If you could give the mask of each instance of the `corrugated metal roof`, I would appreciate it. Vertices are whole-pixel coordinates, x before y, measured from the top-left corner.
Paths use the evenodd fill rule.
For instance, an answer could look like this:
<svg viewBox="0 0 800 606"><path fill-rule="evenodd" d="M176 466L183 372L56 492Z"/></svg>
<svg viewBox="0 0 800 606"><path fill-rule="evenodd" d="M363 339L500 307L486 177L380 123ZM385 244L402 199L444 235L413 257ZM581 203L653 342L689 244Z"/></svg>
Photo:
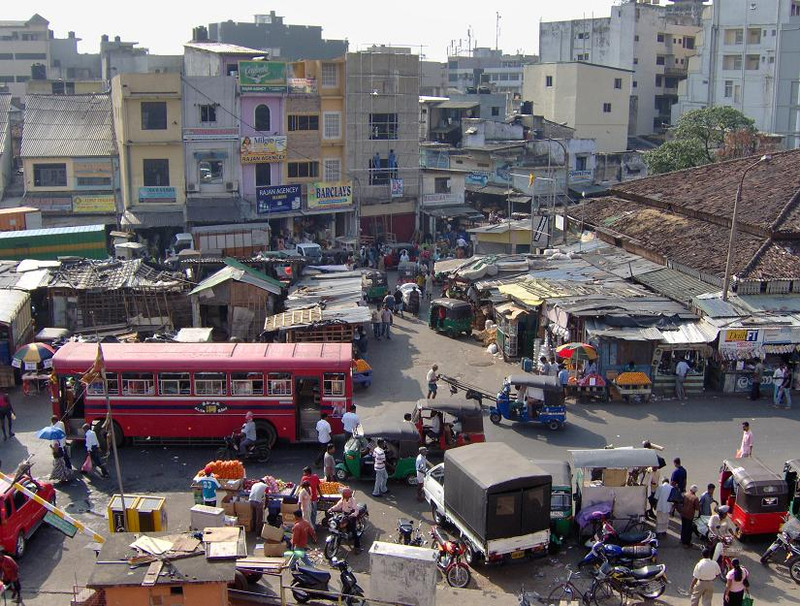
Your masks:
<svg viewBox="0 0 800 606"><path fill-rule="evenodd" d="M0 232L0 239L7 239L24 238L40 236L55 236L69 234L96 232L105 232L105 225L85 225L83 226L77 226L53 228L4 232Z"/></svg>
<svg viewBox="0 0 800 606"><path fill-rule="evenodd" d="M29 293L13 289L5 289L0 292L0 322L8 324L12 322L18 314L20 309L25 305L30 305L30 297Z"/></svg>
<svg viewBox="0 0 800 606"><path fill-rule="evenodd" d="M11 105L11 94L0 93L0 156L2 154L6 144L6 139L9 133L9 113Z"/></svg>
<svg viewBox="0 0 800 606"><path fill-rule="evenodd" d="M437 108L442 109L470 109L476 107L480 105L478 101L457 101L449 100L443 102L436 105Z"/></svg>
<svg viewBox="0 0 800 606"><path fill-rule="evenodd" d="M737 297L745 309L755 313L765 312L786 312L793 313L800 312L800 297L795 292L794 294L776 295L738 295Z"/></svg>
<svg viewBox="0 0 800 606"><path fill-rule="evenodd" d="M284 286L278 281L252 268L246 266L232 259L226 258L224 261L227 265L199 284L188 294L194 295L219 285L230 280L246 283L273 294L280 295Z"/></svg>
<svg viewBox="0 0 800 606"><path fill-rule="evenodd" d="M662 336L662 340L666 343L674 345L689 344L707 344L713 341L717 335L717 331L702 322L679 324L676 329L672 330L660 329Z"/></svg>
<svg viewBox="0 0 800 606"><path fill-rule="evenodd" d="M595 336L613 338L628 341L662 341L662 332L654 327L644 327L610 326L606 324L601 320L595 319L586 319L585 326L588 336Z"/></svg>
<svg viewBox="0 0 800 606"><path fill-rule="evenodd" d="M701 294L712 292L718 292L719 288L684 273L671 268L663 268L654 271L641 274L634 274L634 280L645 285L652 290L681 303L689 304L693 298Z"/></svg>
<svg viewBox="0 0 800 606"><path fill-rule="evenodd" d="M26 158L51 157L106 157L114 154L111 101L109 94L94 94L90 95L28 95L25 110L21 157Z"/></svg>
<svg viewBox="0 0 800 606"><path fill-rule="evenodd" d="M738 297L734 296L727 301L723 301L721 297L721 293L706 293L693 298L692 301L692 306L701 312L702 314L711 318L731 318L745 316L747 314L738 303Z"/></svg>

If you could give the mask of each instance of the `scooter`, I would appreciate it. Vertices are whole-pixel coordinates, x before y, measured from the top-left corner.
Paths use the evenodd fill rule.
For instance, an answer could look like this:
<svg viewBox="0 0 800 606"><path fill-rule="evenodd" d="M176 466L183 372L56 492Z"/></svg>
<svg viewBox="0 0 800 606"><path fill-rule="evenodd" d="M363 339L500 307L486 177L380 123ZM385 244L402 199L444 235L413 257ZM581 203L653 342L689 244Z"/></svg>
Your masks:
<svg viewBox="0 0 800 606"><path fill-rule="evenodd" d="M298 560L294 561L291 570L292 578L291 591L297 603L305 603L312 599L338 602L343 598L343 602L349 606L365 606L367 602L363 597L365 591L359 586L351 567L345 560L334 559L330 562L332 567L340 572L340 580L341 588L338 593L329 590L330 572L322 570L303 564Z"/></svg>
<svg viewBox="0 0 800 606"><path fill-rule="evenodd" d="M268 462L271 456L271 450L268 444L267 440L258 440L247 448L245 454L241 456L240 449L240 442L241 438L239 433L234 431L231 435L224 438L226 445L217 450L216 457L219 460L229 460L240 459L246 461L254 461L260 463L264 463Z"/></svg>
<svg viewBox="0 0 800 606"><path fill-rule="evenodd" d="M611 544L605 544L598 541L592 547L589 552L579 563L579 567L589 565L600 565L607 563L637 568L647 566L655 562L657 555L657 547L650 545L644 545L622 546Z"/></svg>
<svg viewBox="0 0 800 606"><path fill-rule="evenodd" d="M422 522L420 521L415 529L412 520L400 518L398 521L396 529L398 534L397 541L399 544L411 546L420 547L424 545L425 541L421 531Z"/></svg>

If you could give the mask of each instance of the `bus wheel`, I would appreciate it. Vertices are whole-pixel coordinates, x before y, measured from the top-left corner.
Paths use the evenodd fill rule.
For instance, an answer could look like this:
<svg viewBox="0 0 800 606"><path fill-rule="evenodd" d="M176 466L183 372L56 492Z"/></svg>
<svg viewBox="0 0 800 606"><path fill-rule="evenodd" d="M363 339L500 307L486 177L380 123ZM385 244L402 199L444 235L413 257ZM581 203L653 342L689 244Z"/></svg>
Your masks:
<svg viewBox="0 0 800 606"><path fill-rule="evenodd" d="M270 449L274 449L277 439L277 433L273 425L267 421L257 420L256 423L256 436L258 440L265 440Z"/></svg>

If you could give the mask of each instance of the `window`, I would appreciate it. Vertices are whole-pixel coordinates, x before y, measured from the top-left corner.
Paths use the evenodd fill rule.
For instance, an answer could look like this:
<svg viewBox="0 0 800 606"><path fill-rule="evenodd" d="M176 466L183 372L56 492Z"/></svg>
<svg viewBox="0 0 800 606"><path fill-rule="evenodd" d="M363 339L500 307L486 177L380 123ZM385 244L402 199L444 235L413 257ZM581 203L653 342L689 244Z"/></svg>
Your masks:
<svg viewBox="0 0 800 606"><path fill-rule="evenodd" d="M724 30L724 43L727 45L739 45L743 44L744 33L742 28L736 29L728 29Z"/></svg>
<svg viewBox="0 0 800 606"><path fill-rule="evenodd" d="M340 112L323 112L323 139L341 139L341 116Z"/></svg>
<svg viewBox="0 0 800 606"><path fill-rule="evenodd" d="M724 84L724 97L727 98L731 98L733 95L733 88L734 84L732 80L726 80Z"/></svg>
<svg viewBox="0 0 800 606"><path fill-rule="evenodd" d="M269 106L261 104L255 108L254 117L254 127L256 131L269 131L271 128L271 116Z"/></svg>
<svg viewBox="0 0 800 606"><path fill-rule="evenodd" d="M292 381L291 374L287 373L270 373L267 377L267 394L274 396L292 396Z"/></svg>
<svg viewBox="0 0 800 606"><path fill-rule="evenodd" d="M22 83L27 82L30 78L30 76L22 76L18 75L17 77L16 75L16 82L18 83Z"/></svg>
<svg viewBox="0 0 800 606"><path fill-rule="evenodd" d="M458 80L458 74L452 74L452 73L448 75L448 81L451 82L457 82Z"/></svg>
<svg viewBox="0 0 800 606"><path fill-rule="evenodd" d="M288 178L315 178L319 176L319 163L315 161L309 162L288 162Z"/></svg>
<svg viewBox="0 0 800 606"><path fill-rule="evenodd" d="M638 58L634 58L633 60L633 64L635 65L638 65L639 61Z"/></svg>
<svg viewBox="0 0 800 606"><path fill-rule="evenodd" d="M741 70L742 64L742 55L723 55L723 70Z"/></svg>
<svg viewBox="0 0 800 606"><path fill-rule="evenodd" d="M632 81L632 88L637 88L638 84L637 81Z"/></svg>
<svg viewBox="0 0 800 606"><path fill-rule="evenodd" d="M338 88L338 66L334 63L323 63L321 70L321 84L322 88Z"/></svg>
<svg viewBox="0 0 800 606"><path fill-rule="evenodd" d="M663 86L663 76L659 74L657 74L655 78L655 87L659 87Z"/></svg>
<svg viewBox="0 0 800 606"><path fill-rule="evenodd" d="M745 62L745 70L758 70L760 61L760 55L747 55Z"/></svg>
<svg viewBox="0 0 800 606"><path fill-rule="evenodd" d="M603 103L603 112L606 113L610 113L611 111L611 103Z"/></svg>
<svg viewBox="0 0 800 606"><path fill-rule="evenodd" d="M190 395L190 374L188 373L159 373L159 393L162 395Z"/></svg>
<svg viewBox="0 0 800 606"><path fill-rule="evenodd" d="M747 43L751 45L757 45L761 43L761 39L762 33L761 28L749 28L748 30Z"/></svg>
<svg viewBox="0 0 800 606"><path fill-rule="evenodd" d="M656 64L659 65L665 65L665 57L660 55L659 54L656 58Z"/></svg>
<svg viewBox="0 0 800 606"><path fill-rule="evenodd" d="M202 396L209 396L226 395L226 373L211 372L207 373L194 373L194 385L195 395Z"/></svg>
<svg viewBox="0 0 800 606"><path fill-rule="evenodd" d="M665 37L663 33L658 33L657 36L657 42L662 42L662 44L665 40Z"/></svg>
<svg viewBox="0 0 800 606"><path fill-rule="evenodd" d="M29 500L27 496L23 493L15 490L13 497L13 501L14 505L16 511L20 511L20 510Z"/></svg>
<svg viewBox="0 0 800 606"><path fill-rule="evenodd" d="M587 156L582 156L575 156L575 170L579 171L583 171L587 170Z"/></svg>
<svg viewBox="0 0 800 606"><path fill-rule="evenodd" d="M171 586L170 589L170 595L183 595L183 587L181 586Z"/></svg>
<svg viewBox="0 0 800 606"><path fill-rule="evenodd" d="M34 186L39 187L66 187L67 183L66 164L61 163L59 164L34 164Z"/></svg>
<svg viewBox="0 0 800 606"><path fill-rule="evenodd" d="M395 113L377 113L369 115L370 139L376 140L398 139L398 115Z"/></svg>
<svg viewBox="0 0 800 606"><path fill-rule="evenodd" d="M691 37L687 36L685 37L684 38L684 43L683 43L685 48L691 50L695 48L695 37Z"/></svg>
<svg viewBox="0 0 800 606"><path fill-rule="evenodd" d="M341 160L337 158L335 159L325 159L323 162L323 181L339 181L341 178Z"/></svg>
<svg viewBox="0 0 800 606"><path fill-rule="evenodd" d="M553 85L553 76L551 75L547 75L545 79L545 83L546 87L552 87Z"/></svg>
<svg viewBox="0 0 800 606"><path fill-rule="evenodd" d="M634 37L634 41L637 42L639 41L639 35L635 35Z"/></svg>
<svg viewBox="0 0 800 606"><path fill-rule="evenodd" d="M259 163L255 165L255 182L256 186L267 186L271 185L271 163Z"/></svg>
<svg viewBox="0 0 800 606"><path fill-rule="evenodd" d="M144 185L149 187L154 186L169 186L169 159L143 159L143 171Z"/></svg>
<svg viewBox="0 0 800 606"><path fill-rule="evenodd" d="M76 185L80 187L107 187L111 185L111 177L76 177Z"/></svg>
<svg viewBox="0 0 800 606"><path fill-rule="evenodd" d="M221 183L223 179L223 162L220 160L203 160L198 163L199 179L201 183L209 184L214 183Z"/></svg>
<svg viewBox="0 0 800 606"><path fill-rule="evenodd" d="M46 60L47 58L46 53L16 53L15 56L16 60Z"/></svg>
<svg viewBox="0 0 800 606"><path fill-rule="evenodd" d="M264 391L264 384L263 375L258 372L250 372L248 373L231 373L231 395L238 396L263 395Z"/></svg>
<svg viewBox="0 0 800 606"><path fill-rule="evenodd" d="M500 107L493 106L492 108L491 106L491 115L494 116L500 116Z"/></svg>
<svg viewBox="0 0 800 606"><path fill-rule="evenodd" d="M323 373L323 395L328 396L345 396L345 373Z"/></svg>
<svg viewBox="0 0 800 606"><path fill-rule="evenodd" d="M141 104L141 125L142 130L167 130L167 106L166 102L143 102Z"/></svg>
<svg viewBox="0 0 800 606"><path fill-rule="evenodd" d="M768 63L773 64L774 64L775 60L775 58L774 56L770 56L768 62Z"/></svg>
<svg viewBox="0 0 800 606"><path fill-rule="evenodd" d="M117 373L110 373L106 372L106 384L109 395L119 395L119 382ZM103 388L102 380L98 380L87 386L87 391L89 395L103 395L106 393Z"/></svg>
<svg viewBox="0 0 800 606"><path fill-rule="evenodd" d="M153 395L155 392L154 384L155 386L154 378L152 373L122 373L121 378L122 396L133 395Z"/></svg>
<svg viewBox="0 0 800 606"><path fill-rule="evenodd" d="M216 122L216 105L200 105L200 119L201 123L211 123Z"/></svg>
<svg viewBox="0 0 800 606"><path fill-rule="evenodd" d="M434 178L434 193L440 194L445 193L451 193L451 182L450 178L443 177L439 178Z"/></svg>
<svg viewBox="0 0 800 606"><path fill-rule="evenodd" d="M589 38L589 36L588 32L580 32L577 34L577 38L580 39L585 39Z"/></svg>
<svg viewBox="0 0 800 606"><path fill-rule="evenodd" d="M288 131L315 131L319 130L319 117L316 115L288 115Z"/></svg>
<svg viewBox="0 0 800 606"><path fill-rule="evenodd" d="M620 78L615 78L614 81L614 88L617 89L621 89L622 87L622 79Z"/></svg>
<svg viewBox="0 0 800 606"><path fill-rule="evenodd" d="M577 61L588 61L589 59L589 53L581 53L577 55Z"/></svg>

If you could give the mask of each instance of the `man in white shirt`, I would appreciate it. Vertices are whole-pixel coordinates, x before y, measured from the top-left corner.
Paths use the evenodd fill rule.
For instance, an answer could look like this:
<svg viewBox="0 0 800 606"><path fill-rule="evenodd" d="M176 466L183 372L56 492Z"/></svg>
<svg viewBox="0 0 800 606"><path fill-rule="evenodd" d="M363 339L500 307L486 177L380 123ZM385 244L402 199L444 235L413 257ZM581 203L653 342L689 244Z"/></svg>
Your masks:
<svg viewBox="0 0 800 606"><path fill-rule="evenodd" d="M684 385L686 377L690 368L685 359L681 359L676 366L675 373L676 379L675 387L676 397L680 400L685 400L687 399Z"/></svg>
<svg viewBox="0 0 800 606"><path fill-rule="evenodd" d="M434 364L431 368L426 375L426 379L428 387L427 399L435 399L437 392L437 382L439 378L438 372L438 365Z"/></svg>
<svg viewBox="0 0 800 606"><path fill-rule="evenodd" d="M668 500L672 491L672 487L668 479L664 478L661 485L657 489L655 494L656 502L656 535L665 535L668 529L669 517L673 504Z"/></svg>
<svg viewBox="0 0 800 606"><path fill-rule="evenodd" d="M690 587L691 595L690 606L699 606L701 599L703 606L711 606L714 590L714 581L722 573L718 563L711 559L711 550L705 547L702 552L702 557L697 563L694 568Z"/></svg>
<svg viewBox="0 0 800 606"><path fill-rule="evenodd" d="M357 407L353 404L350 411L345 412L342 417L343 428L346 434L348 439L352 436L356 428L359 424L360 420L358 416L355 411Z"/></svg>
<svg viewBox="0 0 800 606"><path fill-rule="evenodd" d="M253 413L248 411L245 417L245 422L242 426L240 435L241 439L239 445L239 450L241 455L245 454L248 447L256 442L256 429L253 416Z"/></svg>
<svg viewBox="0 0 800 606"><path fill-rule="evenodd" d="M103 478L109 475L102 462L99 445L99 442L96 433L87 422L85 423L82 428L85 434L85 447L94 467L98 469Z"/></svg>
<svg viewBox="0 0 800 606"><path fill-rule="evenodd" d="M417 500L421 502L424 501L423 485L425 476L428 469L428 462L427 458L428 450L426 447L420 447L418 456L416 458L415 464L417 484Z"/></svg>
<svg viewBox="0 0 800 606"><path fill-rule="evenodd" d="M248 498L251 509L253 521L253 528L257 534L260 534L262 529L264 508L267 485L263 479L259 479L252 485Z"/></svg>
<svg viewBox="0 0 800 606"><path fill-rule="evenodd" d="M389 492L387 487L388 475L386 468L386 463L385 444L384 440L379 438L376 443L376 445L373 449L372 453L374 461L375 480L372 497L381 497Z"/></svg>
<svg viewBox="0 0 800 606"><path fill-rule="evenodd" d="M330 424L327 420L327 414L322 412L320 420L317 423L315 428L318 435L318 441L321 448L318 456L315 462L315 466L319 467L326 452L328 445L331 441L331 437L332 429Z"/></svg>
<svg viewBox="0 0 800 606"><path fill-rule="evenodd" d="M773 388L773 406L775 407L780 406L781 386L783 382L784 376L784 371L781 365L773 372L772 378Z"/></svg>

